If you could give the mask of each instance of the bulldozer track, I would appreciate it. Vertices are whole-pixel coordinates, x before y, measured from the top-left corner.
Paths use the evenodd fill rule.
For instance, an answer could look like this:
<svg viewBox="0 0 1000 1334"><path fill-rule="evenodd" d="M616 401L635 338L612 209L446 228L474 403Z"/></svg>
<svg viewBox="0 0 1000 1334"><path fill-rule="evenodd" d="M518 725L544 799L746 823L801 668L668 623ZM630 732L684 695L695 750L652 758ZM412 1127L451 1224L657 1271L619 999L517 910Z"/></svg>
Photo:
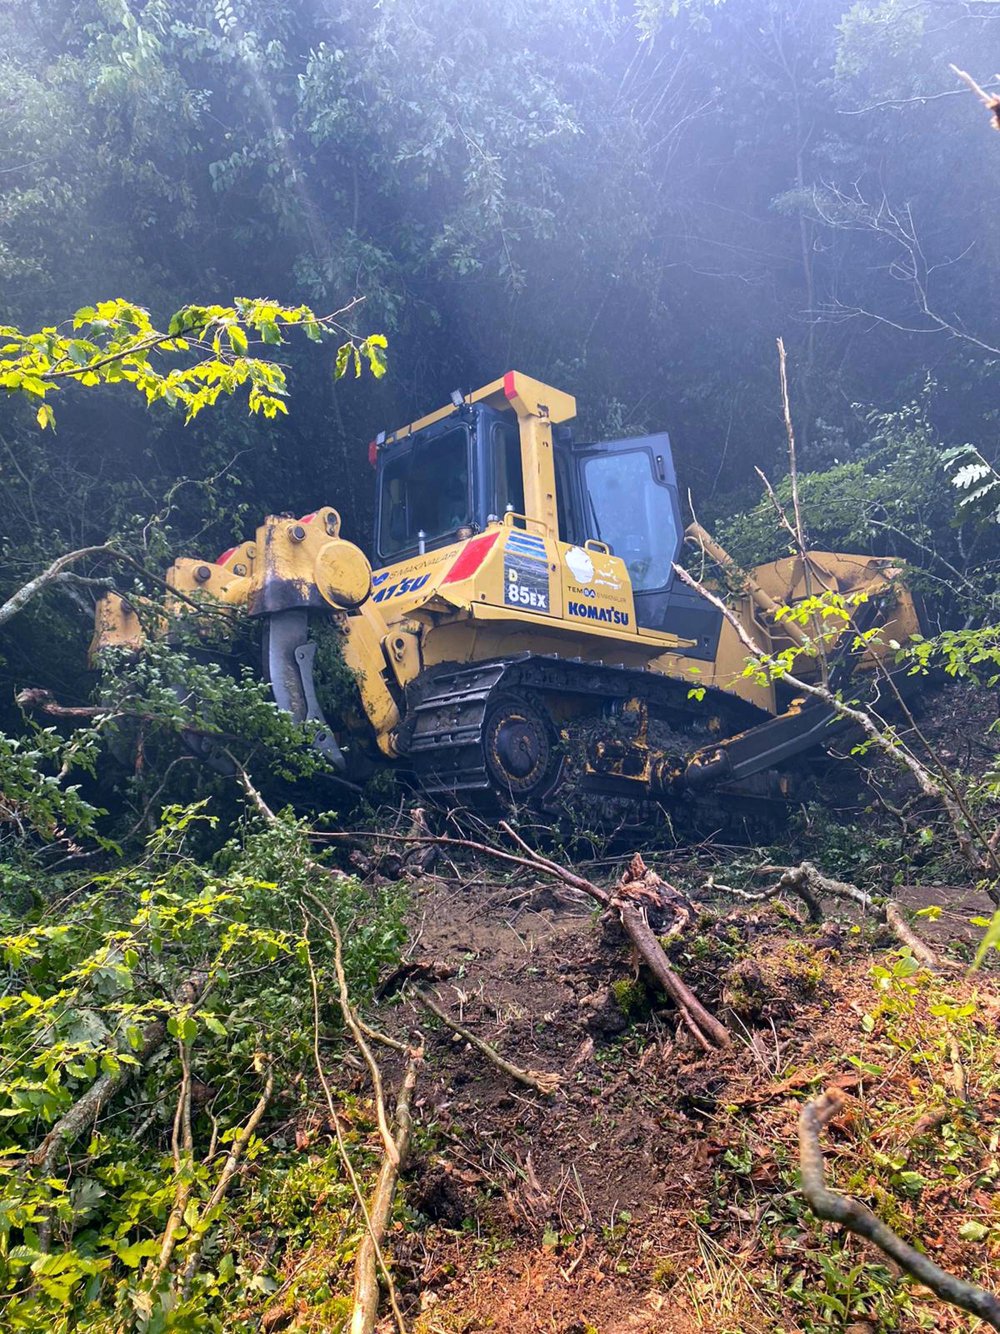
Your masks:
<svg viewBox="0 0 1000 1334"><path fill-rule="evenodd" d="M607 715L632 698L646 702L651 716L685 737L677 756L747 729L769 717L755 706L718 689L707 687L702 700L692 700L688 683L654 673L597 662L527 654L516 657L469 664L445 664L427 672L407 695L406 721L399 737L400 748L422 793L481 804L493 795L503 797L490 773L484 734L491 707L504 698L526 698L540 702L575 700L593 713L596 705ZM591 774L591 791L602 786Z"/></svg>

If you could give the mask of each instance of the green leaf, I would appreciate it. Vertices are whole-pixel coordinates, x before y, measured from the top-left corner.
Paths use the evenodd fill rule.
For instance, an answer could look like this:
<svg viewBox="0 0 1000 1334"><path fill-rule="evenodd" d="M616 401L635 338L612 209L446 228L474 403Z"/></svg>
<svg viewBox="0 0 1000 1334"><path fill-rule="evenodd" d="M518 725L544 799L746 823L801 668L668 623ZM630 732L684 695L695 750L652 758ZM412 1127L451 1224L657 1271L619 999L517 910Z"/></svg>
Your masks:
<svg viewBox="0 0 1000 1334"><path fill-rule="evenodd" d="M969 1220L960 1226L958 1233L959 1238L966 1241L979 1241L984 1239L989 1233L989 1228L980 1222Z"/></svg>
<svg viewBox="0 0 1000 1334"><path fill-rule="evenodd" d="M913 1170L904 1170L899 1173L900 1182L909 1193L918 1194L927 1184L927 1179L920 1173Z"/></svg>
<svg viewBox="0 0 1000 1334"><path fill-rule="evenodd" d="M973 962L970 971L978 970L990 949L995 947L1000 949L1000 908L993 915L980 944Z"/></svg>
<svg viewBox="0 0 1000 1334"><path fill-rule="evenodd" d="M36 419L39 425L43 430L50 426L54 429L54 424L55 418L53 408L47 403L43 403L39 408L36 415Z"/></svg>
<svg viewBox="0 0 1000 1334"><path fill-rule="evenodd" d="M230 344L234 352L240 355L245 355L248 351L248 341L245 333L242 328L237 325L232 325L227 328L227 333Z"/></svg>
<svg viewBox="0 0 1000 1334"><path fill-rule="evenodd" d="M371 373L377 380L385 375L387 368L387 363L384 350L387 346L387 341L384 335L378 334L373 334L366 339L363 345L363 350L367 356Z"/></svg>
<svg viewBox="0 0 1000 1334"><path fill-rule="evenodd" d="M118 1259L129 1268L137 1268L143 1259L153 1256L159 1251L160 1243L155 1238L138 1242L131 1245L119 1246L115 1248Z"/></svg>
<svg viewBox="0 0 1000 1334"><path fill-rule="evenodd" d="M190 1042L197 1035L198 1025L195 1019L189 1015L174 1015L168 1020L167 1027L168 1033L175 1038L183 1042Z"/></svg>

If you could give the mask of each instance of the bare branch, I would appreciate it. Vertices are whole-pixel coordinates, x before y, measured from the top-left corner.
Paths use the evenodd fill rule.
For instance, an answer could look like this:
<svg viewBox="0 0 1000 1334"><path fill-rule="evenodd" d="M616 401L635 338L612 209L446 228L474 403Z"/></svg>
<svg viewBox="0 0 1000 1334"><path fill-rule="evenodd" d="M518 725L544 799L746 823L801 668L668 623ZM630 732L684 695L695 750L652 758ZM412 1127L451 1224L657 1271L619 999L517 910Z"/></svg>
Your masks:
<svg viewBox="0 0 1000 1334"><path fill-rule="evenodd" d="M818 1136L843 1106L843 1093L832 1087L817 1098L803 1105L799 1121L799 1149L802 1192L817 1218L841 1224L850 1231L871 1241L912 1277L935 1293L941 1299L979 1317L1000 1331L1000 1301L985 1289L951 1275L905 1242L859 1201L827 1188L825 1184L823 1156Z"/></svg>
<svg viewBox="0 0 1000 1334"><path fill-rule="evenodd" d="M399 1174L399 1165L405 1163L408 1155L411 1135L411 1103L421 1053L411 1053L397 1099L396 1112L395 1162L387 1157L381 1168L375 1190L368 1207L368 1230L362 1239L355 1264L354 1306L350 1328L351 1334L373 1334L378 1313L379 1293L377 1278L377 1249L388 1228ZM397 1305L395 1309L398 1324L403 1328Z"/></svg>
<svg viewBox="0 0 1000 1334"><path fill-rule="evenodd" d="M82 548L65 554L59 557L46 569L25 584L5 602L0 607L0 628L4 625L47 586L59 580L63 572L71 565L84 558L110 554L120 555L110 543Z"/></svg>
<svg viewBox="0 0 1000 1334"><path fill-rule="evenodd" d="M520 1083L538 1093L549 1096L555 1093L562 1082L562 1077L554 1073L521 1068L505 1060L493 1046L479 1038L469 1030L450 1017L427 992L418 990L414 993L417 999L450 1029L469 1043L499 1069Z"/></svg>
<svg viewBox="0 0 1000 1334"><path fill-rule="evenodd" d="M1000 130L1000 96L994 96L985 91L973 78L970 74L953 64L949 64L949 68L958 77L975 93L993 117L993 128Z"/></svg>

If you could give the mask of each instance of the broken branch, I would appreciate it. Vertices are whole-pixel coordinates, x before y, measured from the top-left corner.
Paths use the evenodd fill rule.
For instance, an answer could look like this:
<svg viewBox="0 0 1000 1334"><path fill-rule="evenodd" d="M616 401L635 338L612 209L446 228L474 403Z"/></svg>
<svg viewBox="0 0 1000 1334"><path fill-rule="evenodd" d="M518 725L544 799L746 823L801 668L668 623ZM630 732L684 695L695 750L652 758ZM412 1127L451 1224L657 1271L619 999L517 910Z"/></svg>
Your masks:
<svg viewBox="0 0 1000 1334"><path fill-rule="evenodd" d="M411 1100L416 1081L420 1053L411 1052L397 1100L396 1111L396 1133L394 1143L394 1160L387 1156L382 1165L376 1185L367 1210L368 1229L361 1241L355 1266L354 1306L350 1328L351 1334L372 1334L378 1314L379 1292L377 1276L378 1251L388 1227L400 1169L407 1159L411 1133Z"/></svg>
<svg viewBox="0 0 1000 1334"><path fill-rule="evenodd" d="M993 128L1000 130L1000 97L994 96L986 92L970 74L953 64L949 64L949 68L958 77L976 94L993 118Z"/></svg>
<svg viewBox="0 0 1000 1334"><path fill-rule="evenodd" d="M981 1318L994 1328L1000 1330L1000 1299L979 1286L962 1280L947 1272L905 1242L858 1200L827 1188L825 1183L823 1157L819 1137L823 1130L842 1107L844 1100L840 1090L833 1088L802 1106L799 1122L799 1149L802 1192L816 1216L823 1220L839 1223L850 1231L871 1241L912 1277L935 1293L940 1299Z"/></svg>
<svg viewBox="0 0 1000 1334"><path fill-rule="evenodd" d="M522 1084L547 1097L554 1094L562 1082L562 1077L554 1073L521 1068L504 1059L495 1048L450 1017L426 992L418 990L414 993L418 1000L449 1028L465 1040L501 1070Z"/></svg>
<svg viewBox="0 0 1000 1334"><path fill-rule="evenodd" d="M0 606L0 626L2 626L25 607L28 603L48 585L58 580L64 570L76 562L87 557L111 554L116 557L120 555L110 543L83 548L64 554L51 563L46 569L25 584Z"/></svg>

